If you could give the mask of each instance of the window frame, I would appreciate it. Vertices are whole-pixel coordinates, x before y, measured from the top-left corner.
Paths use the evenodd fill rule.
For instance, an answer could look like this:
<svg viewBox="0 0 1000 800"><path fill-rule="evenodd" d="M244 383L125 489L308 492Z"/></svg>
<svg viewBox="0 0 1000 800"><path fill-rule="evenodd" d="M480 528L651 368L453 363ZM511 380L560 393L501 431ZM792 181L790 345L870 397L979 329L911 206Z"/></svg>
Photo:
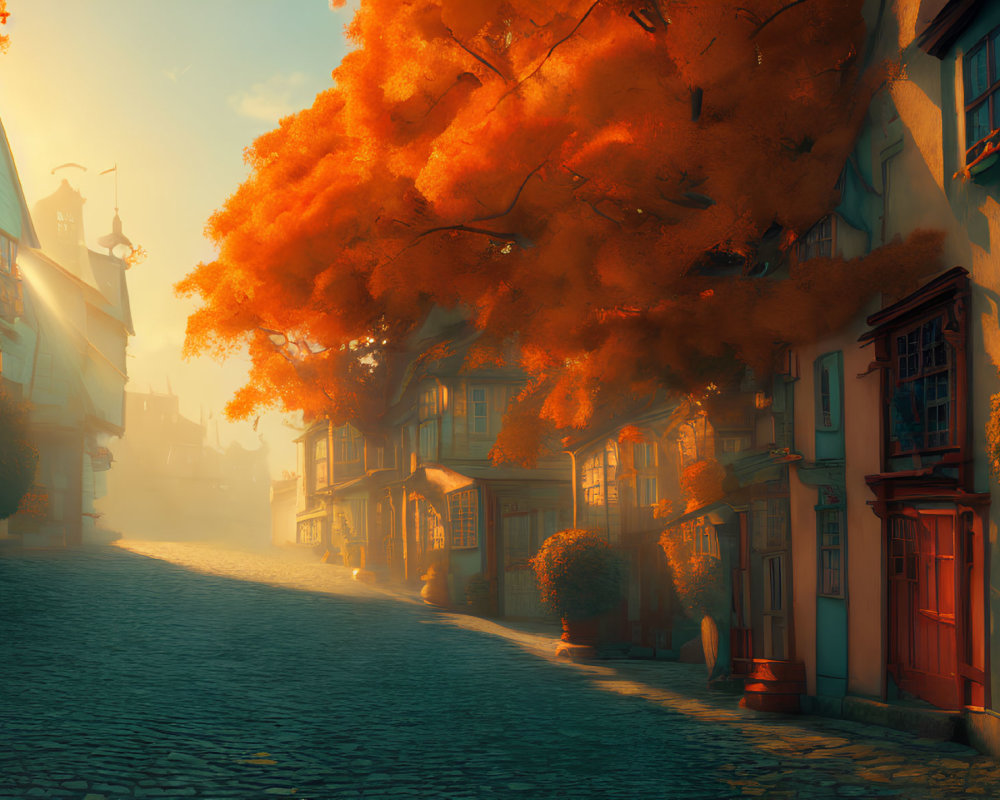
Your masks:
<svg viewBox="0 0 1000 800"><path fill-rule="evenodd" d="M489 396L488 387L484 385L474 385L468 387L467 407L468 431L471 436L490 436ZM482 400L475 400L475 392L482 392ZM478 430L478 424L481 420L483 429ZM480 405L482 409L482 414L477 413Z"/></svg>
<svg viewBox="0 0 1000 800"><path fill-rule="evenodd" d="M958 356L946 333L949 317L947 309L939 308L931 312L893 327L889 335L888 343L890 362L890 390L885 400L888 417L888 442L890 455L896 456L952 450L958 447L958 395L957 378ZM911 402L920 402L920 434L905 437L914 443L909 447L904 447L904 436L898 433L896 418L893 413L898 392L904 383L923 386L923 397L918 400L914 397ZM940 433L940 429L932 432L928 427L927 379L946 376L947 398L947 441L928 444L931 433ZM929 371L924 363L925 352L924 329L935 322L939 322L940 340L930 343L943 345L946 360L943 365L931 364ZM911 335L915 335L916 352L905 351L905 358L915 358L917 371L911 374L907 363L907 376L901 376L901 361L900 340L905 340L908 347ZM943 404L935 402L933 407L938 408Z"/></svg>
<svg viewBox="0 0 1000 800"><path fill-rule="evenodd" d="M333 445L331 453L334 464L353 464L362 460L364 448L363 438L359 432L349 424L333 428Z"/></svg>
<svg viewBox="0 0 1000 800"><path fill-rule="evenodd" d="M633 442L632 453L634 476L634 499L636 507L642 508L655 505L658 501L658 485L659 449L655 441L645 441L641 442Z"/></svg>
<svg viewBox="0 0 1000 800"><path fill-rule="evenodd" d="M436 417L419 422L417 433L417 453L419 462L435 462L439 459L440 436L440 429L439 418Z"/></svg>
<svg viewBox="0 0 1000 800"><path fill-rule="evenodd" d="M436 384L425 388L420 391L418 408L419 420L423 421L440 415L440 393L439 388Z"/></svg>
<svg viewBox="0 0 1000 800"><path fill-rule="evenodd" d="M815 405L815 430L821 432L832 432L839 431L843 424L843 377L842 354L841 350L821 355L814 361L815 367L814 395ZM822 377L824 373L829 376L827 396L829 397L829 422L825 418L826 413L823 403Z"/></svg>
<svg viewBox="0 0 1000 800"><path fill-rule="evenodd" d="M0 273L7 274L12 276L16 275L15 271L17 255L17 241L6 235L0 232Z"/></svg>
<svg viewBox="0 0 1000 800"><path fill-rule="evenodd" d="M1000 44L1000 27L996 27L977 40L962 57L963 111L964 115L966 144L965 159L966 166L970 165L987 151L986 141L1000 129L1000 108L997 104L1000 93L1000 62L998 62L998 44ZM971 74L972 58L985 49L986 67L986 86L982 92L971 98ZM987 134L970 143L970 114L986 105L988 128Z"/></svg>
<svg viewBox="0 0 1000 800"><path fill-rule="evenodd" d="M472 487L452 492L448 497L448 510L450 526L450 534L449 539L451 549L479 549L479 495L478 488Z"/></svg>
<svg viewBox="0 0 1000 800"><path fill-rule="evenodd" d="M796 257L799 262L803 262L818 258L833 258L835 254L837 235L837 223L836 214L830 213L820 219L815 223L801 236L796 244ZM821 250L824 243L828 244L829 252L810 252L814 250ZM822 229L825 225L829 225L828 236L821 235L827 232Z"/></svg>
<svg viewBox="0 0 1000 800"><path fill-rule="evenodd" d="M319 491L329 486L329 449L325 430L324 434L313 439L310 446L310 461L312 468L312 482L314 491ZM318 452L322 449L322 453Z"/></svg>
<svg viewBox="0 0 1000 800"><path fill-rule="evenodd" d="M846 559L845 547L846 543L846 519L845 508L843 504L822 504L815 506L816 516L817 550L817 596L841 599L845 597L846 577L845 573ZM838 582L836 592L829 588L826 580L827 566L824 562L824 554L836 552L836 570ZM834 514L836 519L838 543L834 545L824 543L824 536L831 533L824 528L824 518Z"/></svg>

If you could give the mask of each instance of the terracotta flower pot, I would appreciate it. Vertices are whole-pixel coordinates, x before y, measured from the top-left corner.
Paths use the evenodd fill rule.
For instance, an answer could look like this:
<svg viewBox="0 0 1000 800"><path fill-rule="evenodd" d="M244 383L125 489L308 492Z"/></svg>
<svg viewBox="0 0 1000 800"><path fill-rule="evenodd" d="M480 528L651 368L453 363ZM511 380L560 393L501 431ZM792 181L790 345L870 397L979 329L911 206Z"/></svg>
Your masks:
<svg viewBox="0 0 1000 800"><path fill-rule="evenodd" d="M599 620L597 616L582 619L562 617L562 624L563 631L561 636L562 640L572 644L594 646L598 645L599 635Z"/></svg>

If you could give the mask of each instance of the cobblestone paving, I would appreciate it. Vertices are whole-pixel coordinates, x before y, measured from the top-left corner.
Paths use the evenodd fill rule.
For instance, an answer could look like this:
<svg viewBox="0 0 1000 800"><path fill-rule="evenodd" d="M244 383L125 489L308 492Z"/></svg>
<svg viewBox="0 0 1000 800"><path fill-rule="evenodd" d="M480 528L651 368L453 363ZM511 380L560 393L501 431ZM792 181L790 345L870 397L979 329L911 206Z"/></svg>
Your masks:
<svg viewBox="0 0 1000 800"><path fill-rule="evenodd" d="M352 582L346 570L283 553L231 553L207 547L135 543L130 548L10 554L0 557L0 799L231 798L579 798L891 797L908 798L1000 797L1000 764L958 744L918 739L904 733L835 720L770 716L739 710L734 697L704 691L704 667L658 662L557 663L553 660L554 628L513 626L427 609L407 594Z"/></svg>

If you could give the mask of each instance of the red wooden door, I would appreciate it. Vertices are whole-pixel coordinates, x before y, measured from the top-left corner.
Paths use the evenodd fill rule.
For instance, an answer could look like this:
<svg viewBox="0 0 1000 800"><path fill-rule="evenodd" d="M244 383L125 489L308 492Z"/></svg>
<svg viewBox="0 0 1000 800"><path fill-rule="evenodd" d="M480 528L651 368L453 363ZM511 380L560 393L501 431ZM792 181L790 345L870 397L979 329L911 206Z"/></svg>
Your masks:
<svg viewBox="0 0 1000 800"><path fill-rule="evenodd" d="M889 651L890 668L900 688L940 707L953 708L960 706L957 681L956 620L955 518L952 513L921 512L917 517L894 517L890 524L889 581L890 646Z"/></svg>

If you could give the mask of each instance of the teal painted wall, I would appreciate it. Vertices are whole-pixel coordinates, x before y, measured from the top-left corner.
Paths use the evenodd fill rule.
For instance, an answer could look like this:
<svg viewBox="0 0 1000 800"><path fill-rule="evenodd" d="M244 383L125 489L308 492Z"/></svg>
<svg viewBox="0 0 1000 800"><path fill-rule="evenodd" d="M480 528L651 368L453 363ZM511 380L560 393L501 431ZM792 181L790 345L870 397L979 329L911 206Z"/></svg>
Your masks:
<svg viewBox="0 0 1000 800"><path fill-rule="evenodd" d="M847 618L846 601L842 599L819 596L817 600L816 681L816 694L840 697L846 695L847 679Z"/></svg>

